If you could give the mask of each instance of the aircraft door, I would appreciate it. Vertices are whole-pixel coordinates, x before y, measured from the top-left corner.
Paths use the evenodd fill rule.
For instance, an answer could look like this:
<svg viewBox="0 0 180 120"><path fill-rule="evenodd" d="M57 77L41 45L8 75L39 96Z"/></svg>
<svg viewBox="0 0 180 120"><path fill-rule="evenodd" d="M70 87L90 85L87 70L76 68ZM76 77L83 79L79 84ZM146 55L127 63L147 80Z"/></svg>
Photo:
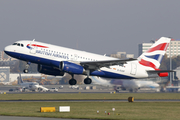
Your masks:
<svg viewBox="0 0 180 120"><path fill-rule="evenodd" d="M138 66L134 63L132 63L131 66L131 73L132 75L136 75L137 67Z"/></svg>
<svg viewBox="0 0 180 120"><path fill-rule="evenodd" d="M78 55L76 54L74 54L74 61L78 61L77 60Z"/></svg>
<svg viewBox="0 0 180 120"><path fill-rule="evenodd" d="M78 56L79 55L75 54L71 56L71 60L73 61L77 61Z"/></svg>
<svg viewBox="0 0 180 120"><path fill-rule="evenodd" d="M31 54L35 54L36 53L36 49L37 47L34 41L32 41L29 46L30 48L30 52Z"/></svg>

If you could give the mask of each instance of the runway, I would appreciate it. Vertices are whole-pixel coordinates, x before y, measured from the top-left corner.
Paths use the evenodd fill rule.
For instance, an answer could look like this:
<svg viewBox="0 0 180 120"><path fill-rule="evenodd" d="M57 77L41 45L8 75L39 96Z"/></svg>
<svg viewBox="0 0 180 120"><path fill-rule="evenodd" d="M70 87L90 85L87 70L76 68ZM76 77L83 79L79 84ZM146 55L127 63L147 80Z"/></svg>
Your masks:
<svg viewBox="0 0 180 120"><path fill-rule="evenodd" d="M18 99L20 100L0 100L0 102L128 102L128 100L126 99L89 99L91 100L87 99L89 100L84 99L81 99L77 100L79 99L69 100L70 99L66 100L24 100ZM134 102L180 102L180 99L135 99Z"/></svg>

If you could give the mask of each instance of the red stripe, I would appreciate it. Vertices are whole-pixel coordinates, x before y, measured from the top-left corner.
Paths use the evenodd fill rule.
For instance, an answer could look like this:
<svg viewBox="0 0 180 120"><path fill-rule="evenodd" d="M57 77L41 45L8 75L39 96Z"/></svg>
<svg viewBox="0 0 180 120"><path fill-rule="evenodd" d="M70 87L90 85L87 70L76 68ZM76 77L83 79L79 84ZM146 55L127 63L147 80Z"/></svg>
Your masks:
<svg viewBox="0 0 180 120"><path fill-rule="evenodd" d="M45 48L49 48L48 47L40 45L35 44L31 44L32 47L33 46ZM30 44L26 45L29 46Z"/></svg>
<svg viewBox="0 0 180 120"><path fill-rule="evenodd" d="M155 47L151 48L146 52L152 52L158 50L163 50L164 51L168 48L166 47L168 43L163 43L158 45Z"/></svg>
<svg viewBox="0 0 180 120"><path fill-rule="evenodd" d="M151 62L143 60L142 58L140 62L139 60L139 62L141 65L154 68L156 71L156 66Z"/></svg>

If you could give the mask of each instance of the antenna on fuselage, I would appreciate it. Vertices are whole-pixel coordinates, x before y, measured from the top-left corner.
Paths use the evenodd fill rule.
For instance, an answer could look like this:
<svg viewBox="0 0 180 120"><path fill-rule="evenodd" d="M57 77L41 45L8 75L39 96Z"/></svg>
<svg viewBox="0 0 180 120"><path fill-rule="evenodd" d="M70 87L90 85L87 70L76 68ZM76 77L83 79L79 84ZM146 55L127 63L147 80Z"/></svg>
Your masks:
<svg viewBox="0 0 180 120"><path fill-rule="evenodd" d="M35 40L36 39L33 39L33 43Z"/></svg>

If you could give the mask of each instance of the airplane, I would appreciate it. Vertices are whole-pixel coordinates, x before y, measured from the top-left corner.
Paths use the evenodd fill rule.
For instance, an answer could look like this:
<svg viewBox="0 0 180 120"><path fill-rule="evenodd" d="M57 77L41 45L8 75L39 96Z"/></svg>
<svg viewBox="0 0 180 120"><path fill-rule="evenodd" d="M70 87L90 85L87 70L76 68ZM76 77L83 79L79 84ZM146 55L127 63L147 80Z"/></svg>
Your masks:
<svg viewBox="0 0 180 120"><path fill-rule="evenodd" d="M92 80L93 83L96 84L109 87L115 87L113 88L117 91L119 91L120 87L122 91L123 90L129 90L129 92L136 92L141 88L149 88L153 90L158 91L160 90L160 85L156 83L153 81L137 80L132 79L132 80L115 79L103 78L101 77L91 76Z"/></svg>
<svg viewBox="0 0 180 120"><path fill-rule="evenodd" d="M37 91L42 91L46 92L50 90L40 85L38 84L40 83L34 82L23 82L21 75L20 73L19 75L18 84L21 85L23 91L24 90L25 92L25 89L36 91L39 90Z"/></svg>
<svg viewBox="0 0 180 120"><path fill-rule="evenodd" d="M152 45L149 50L144 53L136 59L131 58L129 59L121 59L109 57L104 55L100 55L83 51L62 47L41 42L35 41L35 39L31 40L21 40L16 42L11 45L5 47L4 50L5 53L10 56L27 62L27 65L25 66L24 73L28 73L29 64L34 63L38 64L38 68L37 68L40 73L57 76L62 76L66 73L68 73L73 77L69 81L69 85L74 85L78 82L74 78L75 73L79 75L84 75L88 76L84 80L84 84L91 84L92 81L89 76L97 76L106 78L121 79L139 79L153 77L167 77L169 72L174 72L170 70L160 70L159 68L161 61L170 42L172 38L162 37Z"/></svg>

